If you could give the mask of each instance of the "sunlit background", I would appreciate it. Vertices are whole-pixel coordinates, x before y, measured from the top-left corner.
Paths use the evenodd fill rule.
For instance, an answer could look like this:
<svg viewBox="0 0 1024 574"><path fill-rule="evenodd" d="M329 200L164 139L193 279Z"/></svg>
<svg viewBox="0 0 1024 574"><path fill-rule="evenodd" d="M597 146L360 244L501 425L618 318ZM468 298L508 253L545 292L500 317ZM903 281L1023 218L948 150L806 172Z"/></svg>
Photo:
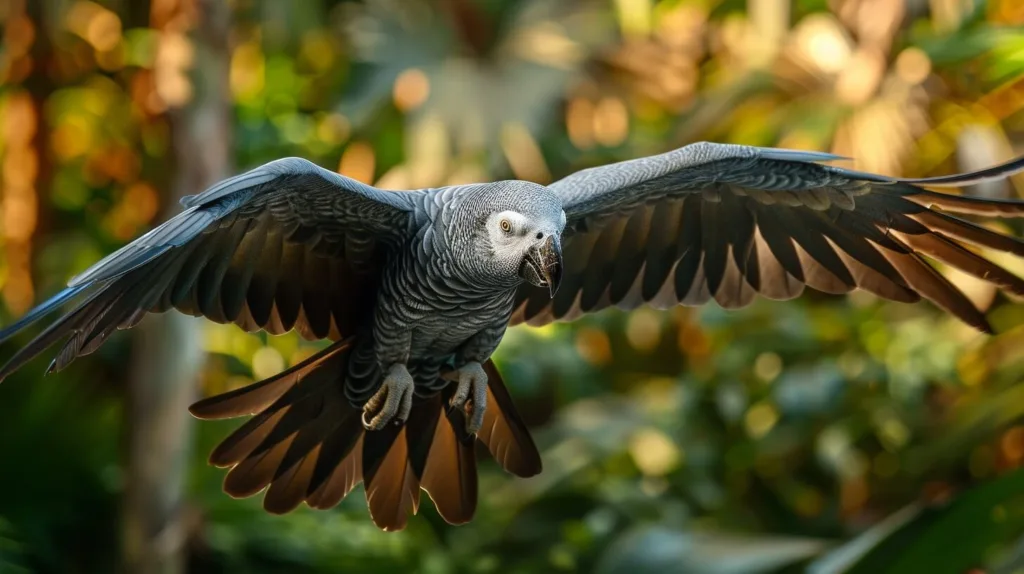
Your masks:
<svg viewBox="0 0 1024 574"><path fill-rule="evenodd" d="M515 479L484 461L477 518L468 526L448 527L428 503L403 533L381 533L371 524L360 489L334 511L298 510L281 518L263 513L259 499L233 500L219 491L223 473L204 464L209 448L238 423L192 425L182 408L190 399L265 378L309 356L317 346L189 320L148 320L60 374L40 378L49 357L34 362L0 386L0 572L116 572L604 572L1021 572L1024 564L1024 308L967 276L950 275L988 314L999 335L984 337L925 304L885 305L866 293L844 298L810 294L788 304L762 301L735 313L716 308L602 313L576 324L509 331L497 362L543 453L544 473L530 480ZM545 183L587 166L657 153L699 140L831 151L854 159L841 165L885 174L923 176L984 167L1024 153L1024 3L1019 0L309 0L0 0L0 318L6 325L85 267L175 212L176 199L227 175L285 155L301 156L364 182L399 190L514 177ZM1024 177L965 190L989 197L1020 197ZM35 333L5 343L3 359ZM1023 276L1023 262L995 256Z"/></svg>

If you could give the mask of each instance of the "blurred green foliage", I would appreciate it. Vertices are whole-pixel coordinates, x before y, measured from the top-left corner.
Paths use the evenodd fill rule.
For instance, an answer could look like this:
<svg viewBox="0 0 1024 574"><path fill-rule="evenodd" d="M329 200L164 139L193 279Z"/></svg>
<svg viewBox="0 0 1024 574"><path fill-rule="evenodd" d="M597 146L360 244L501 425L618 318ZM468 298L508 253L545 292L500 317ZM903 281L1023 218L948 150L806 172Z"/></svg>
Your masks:
<svg viewBox="0 0 1024 574"><path fill-rule="evenodd" d="M478 516L468 526L448 527L428 504L402 534L377 532L357 491L335 511L266 515L256 499L234 501L219 491L223 472L205 465L205 455L235 424L200 424L188 490L190 572L839 572L1015 572L1024 566L1021 465L1024 449L1024 308L958 275L952 278L990 311L999 335L983 337L926 305L887 305L861 293L842 299L811 293L788 303L760 301L743 310L611 311L568 325L510 331L496 359L542 450L546 470L533 480L517 480L484 462ZM925 175L995 163L1024 150L1024 7L1015 0L966 1L838 0L450 0L305 1L234 0L230 63L236 165L242 168L286 155L298 155L383 187L408 188L512 177L547 182L586 166L664 151L698 139L827 150L856 158L849 166L883 173ZM189 0L0 1L5 30L0 57L0 140L3 222L0 280L7 323L74 273L154 224L175 172L169 121L198 91L189 74L195 58L188 36ZM0 386L0 572L110 572L117 560L117 504L123 483L120 416L132 339L122 335L64 372L41 380L43 362L34 363ZM272 374L311 352L297 337L250 336L233 327L209 325L203 392L212 393ZM974 192L1015 195L1024 183L1018 179ZM28 338L5 344L5 357Z"/></svg>

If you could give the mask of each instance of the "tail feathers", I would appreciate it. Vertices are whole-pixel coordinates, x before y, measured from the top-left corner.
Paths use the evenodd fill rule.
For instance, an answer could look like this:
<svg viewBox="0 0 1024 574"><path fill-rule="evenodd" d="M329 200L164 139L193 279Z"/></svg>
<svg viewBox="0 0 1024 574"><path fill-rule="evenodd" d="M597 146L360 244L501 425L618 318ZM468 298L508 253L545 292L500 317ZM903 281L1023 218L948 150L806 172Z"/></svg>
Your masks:
<svg viewBox="0 0 1024 574"><path fill-rule="evenodd" d="M434 430L431 454L424 469L421 482L423 489L427 492L442 518L450 524L464 524L471 520L476 511L478 488L474 438L465 432L466 416L464 411L448 407L445 411L445 415ZM449 385L442 394L444 405L448 405L454 390L455 385Z"/></svg>
<svg viewBox="0 0 1024 574"><path fill-rule="evenodd" d="M419 507L420 478L412 467L411 448L416 445L410 439L418 438L418 434L432 429L420 427L415 428L407 424L400 427L392 427L373 432L367 432L363 438L362 465L366 499L370 515L376 525L386 531L396 531L405 528L410 513L415 514ZM420 404L415 411L423 411L427 405ZM435 457L441 453L433 453Z"/></svg>
<svg viewBox="0 0 1024 574"><path fill-rule="evenodd" d="M540 471L540 456L495 367L489 362L486 366L490 379L489 400L484 428L477 438L466 433L466 413L449 406L454 384L430 398L418 399L406 424L368 433L361 425L361 411L346 400L339 374L344 372L350 341L335 344L276 377L196 403L189 409L198 418L217 419L257 413L216 447L209 459L216 466L231 467L224 480L224 490L233 497L248 497L266 489L262 506L271 513L288 513L304 501L312 508L327 509L339 504L361 481L365 484L365 494L371 518L381 530L403 530L410 515L418 513L420 488L426 491L443 519L454 525L469 522L475 513L478 493L475 438L484 443L504 469L519 476L531 476Z"/></svg>
<svg viewBox="0 0 1024 574"><path fill-rule="evenodd" d="M340 503L362 480L361 453L363 449L362 434L356 431L350 434L358 438L351 448L325 479L318 483L315 479L311 482L308 496L306 500L310 507L316 509L329 509ZM318 459L318 464L328 456L326 445L321 450L321 459ZM339 460L336 458L327 458L327 460Z"/></svg>
<svg viewBox="0 0 1024 574"><path fill-rule="evenodd" d="M218 420L254 414L267 409L285 393L296 385L307 374L321 366L329 360L344 361L345 356L340 356L341 351L346 351L351 347L353 338L338 341L288 369L269 378L245 387L203 399L190 406L190 413L197 418L205 420Z"/></svg>
<svg viewBox="0 0 1024 574"><path fill-rule="evenodd" d="M488 377L488 401L483 423L478 438L485 445L492 456L505 471L519 477L526 478L539 474L542 469L541 457L527 427L520 416L504 383L500 373L492 361L488 361L483 365Z"/></svg>

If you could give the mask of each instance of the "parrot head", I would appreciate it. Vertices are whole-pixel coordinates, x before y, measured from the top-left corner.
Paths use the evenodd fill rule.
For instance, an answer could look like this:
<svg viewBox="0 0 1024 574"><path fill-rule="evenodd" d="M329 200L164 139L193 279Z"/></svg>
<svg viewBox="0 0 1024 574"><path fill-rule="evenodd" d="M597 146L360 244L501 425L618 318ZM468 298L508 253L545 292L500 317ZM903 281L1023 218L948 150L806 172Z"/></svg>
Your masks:
<svg viewBox="0 0 1024 574"><path fill-rule="evenodd" d="M520 181L480 185L475 191L474 201L465 203L467 208L476 210L477 232L473 236L477 276L484 280L504 285L515 285L524 281L547 290L552 298L556 293L562 276L561 236L566 224L566 216L558 197L547 187L533 183Z"/></svg>

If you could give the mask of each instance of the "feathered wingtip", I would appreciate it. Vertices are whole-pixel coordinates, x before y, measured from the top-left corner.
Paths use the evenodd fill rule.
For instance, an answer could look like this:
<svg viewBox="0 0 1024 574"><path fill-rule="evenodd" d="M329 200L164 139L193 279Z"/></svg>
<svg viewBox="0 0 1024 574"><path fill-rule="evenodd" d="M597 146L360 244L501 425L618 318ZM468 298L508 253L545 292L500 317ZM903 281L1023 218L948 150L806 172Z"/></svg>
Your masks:
<svg viewBox="0 0 1024 574"><path fill-rule="evenodd" d="M1015 174L1024 171L1024 155L998 165L967 173L923 178L905 178L897 180L903 183L918 185L943 187L948 186L952 187L970 185L1001 179Z"/></svg>
<svg viewBox="0 0 1024 574"><path fill-rule="evenodd" d="M46 316L55 311L61 306L83 292L89 285L78 285L73 287L69 287L64 289L46 301L36 306L12 324L0 330L0 344L4 343L11 337Z"/></svg>
<svg viewBox="0 0 1024 574"><path fill-rule="evenodd" d="M0 369L0 382L38 355L50 345L65 334L59 329L75 314L71 313L58 321L38 335L24 347L18 350ZM19 332L55 311L64 304L82 294L89 286L84 284L72 287L68 287L41 304L31 310L14 323L0 331L0 343L3 343ZM62 367L68 359L63 352L51 362L46 372L48 374ZM95 298L95 292L89 299ZM75 310L81 309L84 303Z"/></svg>
<svg viewBox="0 0 1024 574"><path fill-rule="evenodd" d="M828 166L830 171L849 178L884 184L893 184L905 186L904 196L926 207L935 207L959 214L978 215L993 217L1024 217L1024 199L994 199L930 191L921 187L961 187L1005 178L1024 171L1024 155L998 165L971 172L941 176L922 178L893 178L860 171Z"/></svg>

